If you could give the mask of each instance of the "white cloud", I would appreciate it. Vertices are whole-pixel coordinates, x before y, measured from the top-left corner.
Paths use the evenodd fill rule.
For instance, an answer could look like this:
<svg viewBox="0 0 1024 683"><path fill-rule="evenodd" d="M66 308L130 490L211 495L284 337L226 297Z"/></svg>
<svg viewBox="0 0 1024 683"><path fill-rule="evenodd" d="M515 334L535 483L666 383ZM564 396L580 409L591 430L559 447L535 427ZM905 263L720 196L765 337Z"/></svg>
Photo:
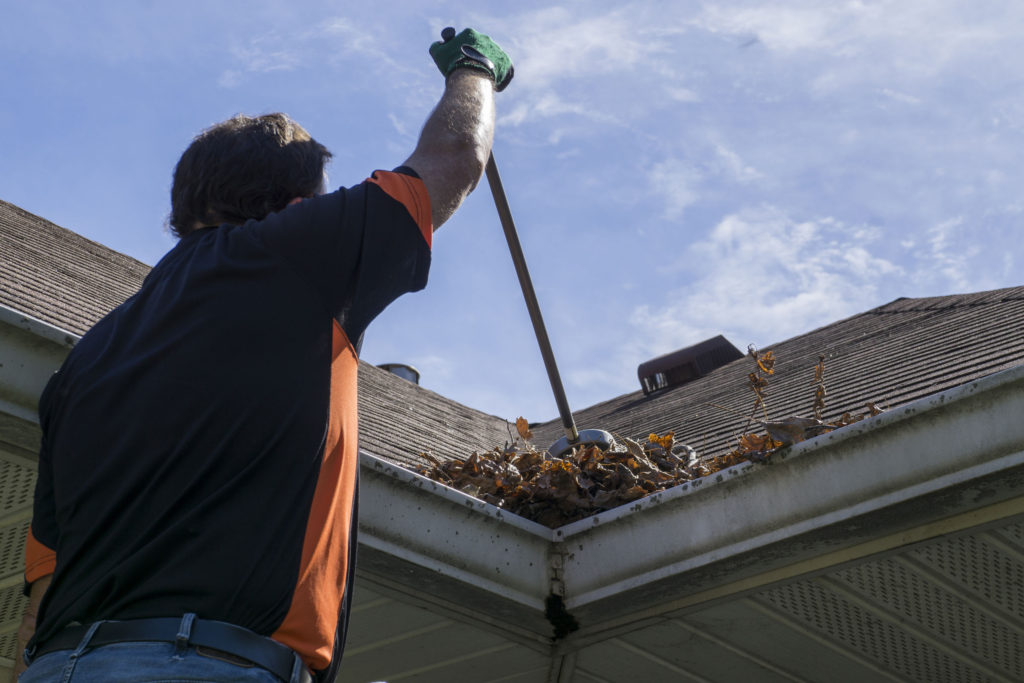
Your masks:
<svg viewBox="0 0 1024 683"><path fill-rule="evenodd" d="M752 167L744 162L736 152L728 148L722 144L717 144L713 147L718 156L721 167L725 170L727 175L740 182L747 182L761 178L762 174Z"/></svg>
<svg viewBox="0 0 1024 683"><path fill-rule="evenodd" d="M613 9L552 7L526 12L516 17L514 37L507 47L514 56L517 79L513 85L515 104L511 112L502 115L501 124L517 126L562 116L576 122L585 121L628 126L634 116L631 110L638 102L622 90L624 84L635 87L642 82L656 84L657 90L644 92L644 101L691 103L702 101L699 93L679 80L671 67L677 59L677 37L691 17L680 12L659 13L656 21L649 21L653 9L644 3L631 3L625 6L615 5Z"/></svg>
<svg viewBox="0 0 1024 683"><path fill-rule="evenodd" d="M607 113L589 106L584 102L568 100L553 90L535 93L525 101L521 101L514 106L512 110L499 116L498 125L503 126L517 126L527 123L534 123L541 119L549 119L568 114L577 119L587 119L608 124L617 124L617 119Z"/></svg>
<svg viewBox="0 0 1024 683"><path fill-rule="evenodd" d="M1013 273L1014 273L1015 261L1014 255L1009 252L1004 252L1002 260L1003 269L1000 277L1008 279L1011 278Z"/></svg>
<svg viewBox="0 0 1024 683"><path fill-rule="evenodd" d="M896 91L888 88L883 88L880 92L882 95L890 99L906 104L917 105L922 103L921 99L903 92Z"/></svg>
<svg viewBox="0 0 1024 683"><path fill-rule="evenodd" d="M409 126L407 121L404 121L393 113L389 113L388 118L397 133L404 137L411 135L412 131Z"/></svg>
<svg viewBox="0 0 1024 683"><path fill-rule="evenodd" d="M713 5L706 7L696 23L710 32L731 34L746 37L749 42L752 36L771 49L789 52L803 50L837 49L844 22L844 9L860 3L820 3L809 5L791 2L759 3L755 6Z"/></svg>
<svg viewBox="0 0 1024 683"><path fill-rule="evenodd" d="M245 44L236 44L230 48L232 66L222 72L218 80L220 86L230 88L236 87L244 81L247 74L261 74L295 70L303 61L302 55L295 49L283 46L284 42L281 36L272 33L261 36L253 37Z"/></svg>
<svg viewBox="0 0 1024 683"><path fill-rule="evenodd" d="M654 164L647 173L650 191L663 201L663 216L668 219L678 219L691 206L698 203L703 197L704 186L718 188L735 183L747 183L761 179L762 175L758 170L744 161L739 154L724 144L711 142L706 151L706 155L713 155L706 164L699 165L680 158L671 158ZM705 150L695 150L695 154L699 154Z"/></svg>
<svg viewBox="0 0 1024 683"><path fill-rule="evenodd" d="M242 81L242 74L236 69L226 69L220 76L217 81L220 86L224 88L233 88L239 85Z"/></svg>
<svg viewBox="0 0 1024 683"><path fill-rule="evenodd" d="M358 59L360 77L375 77L386 73L392 86L399 87L402 79L421 73L418 64L410 64L407 60L396 58L394 51L388 49L388 42L380 40L377 35L348 18L330 17L309 26L283 31L276 30L246 38L244 42L233 45L230 50L233 65L222 73L219 83L232 88L241 82L245 74L262 74L280 71L294 71L300 68L321 68L324 63L336 69L345 69L349 60L354 56ZM352 73L346 73L346 84L351 85L355 79Z"/></svg>
<svg viewBox="0 0 1024 683"><path fill-rule="evenodd" d="M665 94L673 101L687 103L697 103L702 101L701 96L696 92L688 88L680 86L669 85L665 87Z"/></svg>
<svg viewBox="0 0 1024 683"><path fill-rule="evenodd" d="M980 251L978 246L972 244L964 229L964 221L962 217L956 217L934 226L927 231L930 252L918 272L919 278L926 281L940 279L935 277L939 274L944 281L941 286L952 287L956 291L967 291L971 286L972 272L970 262Z"/></svg>
<svg viewBox="0 0 1024 683"><path fill-rule="evenodd" d="M654 165L649 172L649 183L652 191L664 200L666 218L677 219L682 215L686 208L697 202L700 197L698 187L702 180L702 174L692 164L676 159L671 159Z"/></svg>
<svg viewBox="0 0 1024 683"><path fill-rule="evenodd" d="M280 71L289 71L295 69L301 61L299 54L294 50L278 46L281 39L277 36L271 35L252 39L254 40L248 45L235 47L232 51L236 59L246 71L265 73Z"/></svg>
<svg viewBox="0 0 1024 683"><path fill-rule="evenodd" d="M654 61L657 55L668 54L669 47L665 40L655 36L653 32L640 26L628 7L617 9L602 15L590 16L561 7L553 7L525 14L517 19L517 35L524 36L515 45L517 70L530 75L517 87L543 90L556 81L592 77L599 74L629 71L634 65L646 61Z"/></svg>
<svg viewBox="0 0 1024 683"><path fill-rule="evenodd" d="M902 272L898 266L873 252L871 246L880 237L876 231L852 228L830 217L798 222L776 207L766 206L727 216L713 229L706 239L691 246L685 254L685 264L697 277L660 308L647 303L636 308L630 320L646 343L647 356L678 348L721 333L741 347L751 342L761 344L776 342L871 307L890 297L885 285Z"/></svg>
<svg viewBox="0 0 1024 683"><path fill-rule="evenodd" d="M294 70L304 62L304 54L294 45L301 45L303 40L295 40L295 36L285 36L275 32L269 32L264 34L250 37L244 44L235 44L230 47L232 66L221 73L218 82L222 87L233 88L241 84L246 74L261 74Z"/></svg>
<svg viewBox="0 0 1024 683"><path fill-rule="evenodd" d="M905 83L929 82L940 76L958 72L965 77L987 78L993 73L1012 73L1013 61L1005 58L1008 50L1016 52L1022 23L1018 12L1007 8L986 11L957 0L932 0L928 2L906 2L902 0L846 0L831 2L812 0L765 1L732 2L706 7L693 23L704 30L738 40L753 36L772 54L812 73L804 77L811 91L819 95L840 94L855 86L869 84L887 96L920 98L901 89Z"/></svg>
<svg viewBox="0 0 1024 683"><path fill-rule="evenodd" d="M936 0L926 3L906 2L902 0L846 0L824 3L813 0L776 0L772 2L738 2L707 6L694 23L709 31L740 36L754 36L770 49L782 52L813 50L841 56L864 53L868 45L877 44L902 45L908 53L926 50L919 58L943 61L954 56L963 48L1012 38L1017 30L1016 17L1002 17L999 12L979 13L957 0Z"/></svg>
<svg viewBox="0 0 1024 683"><path fill-rule="evenodd" d="M379 34L344 17L333 17L319 23L312 35L324 41L323 49L330 61L356 54L363 68L371 67L376 74L388 74L392 85L397 75L404 74L419 73L418 66L396 58L396 53L388 40L383 40Z"/></svg>

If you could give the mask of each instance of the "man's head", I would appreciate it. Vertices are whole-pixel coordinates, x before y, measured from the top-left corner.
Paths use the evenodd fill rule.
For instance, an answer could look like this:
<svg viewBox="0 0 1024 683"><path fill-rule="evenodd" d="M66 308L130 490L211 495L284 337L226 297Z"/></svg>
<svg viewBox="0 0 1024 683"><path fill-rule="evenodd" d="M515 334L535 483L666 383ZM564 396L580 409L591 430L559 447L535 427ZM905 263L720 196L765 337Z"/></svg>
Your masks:
<svg viewBox="0 0 1024 683"><path fill-rule="evenodd" d="M239 115L206 130L195 138L176 165L171 193L172 210L169 221L173 234L183 237L199 227L224 223L241 224L250 219L260 219L273 212L281 210L294 198L312 196L321 190L324 179L324 167L332 155L324 146L312 139L304 129L284 114L276 113L257 117Z"/></svg>

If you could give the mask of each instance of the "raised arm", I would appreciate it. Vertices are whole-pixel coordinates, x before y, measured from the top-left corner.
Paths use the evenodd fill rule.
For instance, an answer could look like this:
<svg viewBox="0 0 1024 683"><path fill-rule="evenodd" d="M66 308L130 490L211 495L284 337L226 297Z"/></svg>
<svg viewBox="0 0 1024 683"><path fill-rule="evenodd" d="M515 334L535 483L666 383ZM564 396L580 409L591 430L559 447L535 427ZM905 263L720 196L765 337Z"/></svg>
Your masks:
<svg viewBox="0 0 1024 683"><path fill-rule="evenodd" d="M403 164L415 170L425 184L430 197L434 230L447 221L478 183L491 150L495 119L494 92L505 88L512 76L513 70L509 57L487 36L468 29L455 36L453 30L446 29L445 39L431 46L431 54L446 79L445 91L438 105L427 119L414 152Z"/></svg>
<svg viewBox="0 0 1024 683"><path fill-rule="evenodd" d="M404 164L416 171L426 186L431 200L433 227L435 231L451 216L476 185L480 178L491 149L494 126L494 96L493 81L483 73L461 68L448 77L444 94L424 126L416 148Z"/></svg>

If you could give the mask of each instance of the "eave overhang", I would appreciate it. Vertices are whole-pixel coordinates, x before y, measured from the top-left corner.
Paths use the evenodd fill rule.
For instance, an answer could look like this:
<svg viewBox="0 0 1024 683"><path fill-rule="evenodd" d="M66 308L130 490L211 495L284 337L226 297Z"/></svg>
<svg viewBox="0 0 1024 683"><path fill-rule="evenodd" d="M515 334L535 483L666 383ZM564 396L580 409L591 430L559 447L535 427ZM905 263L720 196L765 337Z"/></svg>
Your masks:
<svg viewBox="0 0 1024 683"><path fill-rule="evenodd" d="M364 493L361 515L361 542L376 554L399 561L413 581L406 588L414 594L422 586L459 604L469 586L518 616L511 623L534 630L534 640L551 636L551 625L539 620L546 597L558 594L582 630L569 638L582 638L691 603L720 598L888 550L1024 513L1024 420L1024 367L1018 367L935 395L775 453L768 464L747 463L552 531L367 454L361 458ZM398 576L385 561L374 569L382 576Z"/></svg>
<svg viewBox="0 0 1024 683"><path fill-rule="evenodd" d="M695 605L708 605L940 537L986 526L1024 513L1024 367L1017 367L915 402L774 454L767 465L744 464L558 529L548 529L401 468L370 453L360 453L361 492L359 577L380 591L495 632L539 652L567 652ZM0 457L23 466L33 463L38 435L34 408L39 393L77 337L9 309L0 309L0 337L4 358L0 373ZM557 641L545 612L553 595L580 629ZM25 524L31 508L23 506L5 515L6 524ZM17 576L0 577L13 587Z"/></svg>

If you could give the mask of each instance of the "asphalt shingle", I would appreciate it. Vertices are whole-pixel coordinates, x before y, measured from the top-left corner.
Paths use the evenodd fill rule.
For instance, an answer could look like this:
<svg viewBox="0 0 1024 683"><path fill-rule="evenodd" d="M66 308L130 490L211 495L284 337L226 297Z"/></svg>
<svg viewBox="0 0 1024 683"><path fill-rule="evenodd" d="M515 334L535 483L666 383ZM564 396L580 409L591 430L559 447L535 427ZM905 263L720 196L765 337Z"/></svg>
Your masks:
<svg viewBox="0 0 1024 683"><path fill-rule="evenodd" d="M861 410L867 402L890 408L1024 363L1024 286L977 293L912 299L903 298L760 350L773 351L777 359L774 376L768 378L766 409L770 420L813 415L814 369L820 355L825 355L826 420ZM744 431L756 431L756 425L746 424L755 400L746 376L755 369L751 358L742 358L689 383L645 396L639 389L575 413L579 428L602 428L634 439L671 430L705 457L720 455L735 447L735 438ZM552 441L562 434L559 421L551 421L534 429L538 443Z"/></svg>

